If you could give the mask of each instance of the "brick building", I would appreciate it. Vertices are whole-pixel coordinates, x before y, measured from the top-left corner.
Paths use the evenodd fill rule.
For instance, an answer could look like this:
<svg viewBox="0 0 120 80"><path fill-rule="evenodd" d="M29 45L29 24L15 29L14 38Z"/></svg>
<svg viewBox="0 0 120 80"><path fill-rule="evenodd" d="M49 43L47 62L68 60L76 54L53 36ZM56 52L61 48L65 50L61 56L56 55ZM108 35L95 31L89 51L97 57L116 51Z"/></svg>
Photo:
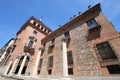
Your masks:
<svg viewBox="0 0 120 80"><path fill-rule="evenodd" d="M53 31L46 26L40 21L32 17L25 23L17 33L14 45L15 45L15 48L11 48L13 49L10 54L10 58L8 60L6 65L8 66L5 71L4 76L14 77L15 76L37 76L41 78L44 77L67 77L88 76L106 76L115 74L118 75L120 74L120 37L119 33L115 30L113 25L106 19L101 10L100 3L99 3L94 6L93 7L89 6L87 11L83 12L85 13L80 13L68 22L56 30L52 32Z"/></svg>
<svg viewBox="0 0 120 80"><path fill-rule="evenodd" d="M10 53L12 52L13 48L15 48L14 42L15 44L15 40L16 39L12 38L0 49L0 66L5 66L7 62L11 55Z"/></svg>

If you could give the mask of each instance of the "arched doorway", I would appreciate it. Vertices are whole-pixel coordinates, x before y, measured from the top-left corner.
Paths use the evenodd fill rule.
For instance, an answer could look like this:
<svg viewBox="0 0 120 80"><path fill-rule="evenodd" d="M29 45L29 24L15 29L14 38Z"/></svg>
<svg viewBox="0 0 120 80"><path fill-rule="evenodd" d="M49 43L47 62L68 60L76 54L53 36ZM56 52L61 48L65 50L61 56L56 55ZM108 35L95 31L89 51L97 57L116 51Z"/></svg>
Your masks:
<svg viewBox="0 0 120 80"><path fill-rule="evenodd" d="M17 60L17 62L16 62L14 67L15 71L13 71L14 74L19 75L28 75L29 73L30 63L31 65L32 59L29 53L24 53L20 55L18 55Z"/></svg>
<svg viewBox="0 0 120 80"><path fill-rule="evenodd" d="M24 57L23 55L20 59L20 60L15 71L15 74L18 74L18 72L22 63Z"/></svg>
<svg viewBox="0 0 120 80"><path fill-rule="evenodd" d="M24 66L21 74L25 74L29 61L30 60L28 56L27 57L27 58Z"/></svg>

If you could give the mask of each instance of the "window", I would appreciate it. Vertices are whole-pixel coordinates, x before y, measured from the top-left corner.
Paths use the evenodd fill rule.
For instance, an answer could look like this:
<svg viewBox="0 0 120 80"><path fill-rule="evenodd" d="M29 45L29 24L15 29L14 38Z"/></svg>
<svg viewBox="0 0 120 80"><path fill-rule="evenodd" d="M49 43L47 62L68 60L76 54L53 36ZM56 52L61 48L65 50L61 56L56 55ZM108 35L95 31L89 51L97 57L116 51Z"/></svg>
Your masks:
<svg viewBox="0 0 120 80"><path fill-rule="evenodd" d="M56 43L55 42L55 39L52 39L52 44Z"/></svg>
<svg viewBox="0 0 120 80"><path fill-rule="evenodd" d="M111 65L107 66L108 70L110 74L120 74L120 65Z"/></svg>
<svg viewBox="0 0 120 80"><path fill-rule="evenodd" d="M39 70L42 66L42 59L40 59L39 66Z"/></svg>
<svg viewBox="0 0 120 80"><path fill-rule="evenodd" d="M52 69L48 70L48 74L51 75L52 74L52 70L50 70Z"/></svg>
<svg viewBox="0 0 120 80"><path fill-rule="evenodd" d="M55 43L55 39L52 39L50 42L50 47L53 47Z"/></svg>
<svg viewBox="0 0 120 80"><path fill-rule="evenodd" d="M42 46L44 49L46 44L46 43L45 42Z"/></svg>
<svg viewBox="0 0 120 80"><path fill-rule="evenodd" d="M68 73L69 75L73 75L73 68L68 68Z"/></svg>
<svg viewBox="0 0 120 80"><path fill-rule="evenodd" d="M96 19L91 19L91 20L87 22L87 24L89 28L90 29L94 27L98 26L98 25L95 20Z"/></svg>
<svg viewBox="0 0 120 80"><path fill-rule="evenodd" d="M54 49L53 45L52 47L51 45L48 50L48 54L52 54L52 53Z"/></svg>
<svg viewBox="0 0 120 80"><path fill-rule="evenodd" d="M48 60L48 68L52 68L53 66L53 56L50 56Z"/></svg>
<svg viewBox="0 0 120 80"><path fill-rule="evenodd" d="M32 47L34 43L34 40L30 40L28 44L28 47Z"/></svg>
<svg viewBox="0 0 120 80"><path fill-rule="evenodd" d="M42 49L41 56L43 56L45 47L45 43L43 44L42 45Z"/></svg>
<svg viewBox="0 0 120 80"><path fill-rule="evenodd" d="M48 51L48 53L52 53L54 49L55 39L52 39L49 46Z"/></svg>
<svg viewBox="0 0 120 80"><path fill-rule="evenodd" d="M37 34L37 30L36 32L34 29L33 34Z"/></svg>
<svg viewBox="0 0 120 80"><path fill-rule="evenodd" d="M40 74L40 70L38 70L37 73Z"/></svg>
<svg viewBox="0 0 120 80"><path fill-rule="evenodd" d="M41 56L43 56L44 52L42 49Z"/></svg>
<svg viewBox="0 0 120 80"><path fill-rule="evenodd" d="M67 54L68 66L72 66L73 64L73 60L72 51L68 51L70 52L67 52Z"/></svg>
<svg viewBox="0 0 120 80"><path fill-rule="evenodd" d="M48 60L48 74L51 75L52 73L53 61L53 56L50 56Z"/></svg>
<svg viewBox="0 0 120 80"><path fill-rule="evenodd" d="M117 59L117 58L114 52L108 42L104 42L104 43L97 44L96 46L99 52L99 53L103 60L116 59Z"/></svg>
<svg viewBox="0 0 120 80"><path fill-rule="evenodd" d="M65 38L68 38L66 39L70 38L70 36L69 32L65 32L67 33L64 33Z"/></svg>

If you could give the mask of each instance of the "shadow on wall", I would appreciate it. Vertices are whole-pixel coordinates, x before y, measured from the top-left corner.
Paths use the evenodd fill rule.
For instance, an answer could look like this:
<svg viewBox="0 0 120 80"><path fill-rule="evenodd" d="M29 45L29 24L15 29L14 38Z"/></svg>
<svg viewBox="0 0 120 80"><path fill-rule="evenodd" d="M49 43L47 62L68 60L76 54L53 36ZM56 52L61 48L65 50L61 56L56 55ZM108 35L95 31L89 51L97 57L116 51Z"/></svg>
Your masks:
<svg viewBox="0 0 120 80"><path fill-rule="evenodd" d="M91 29L89 29L87 37L88 41L91 40L95 39L100 37L101 30L101 26L99 24L98 26Z"/></svg>

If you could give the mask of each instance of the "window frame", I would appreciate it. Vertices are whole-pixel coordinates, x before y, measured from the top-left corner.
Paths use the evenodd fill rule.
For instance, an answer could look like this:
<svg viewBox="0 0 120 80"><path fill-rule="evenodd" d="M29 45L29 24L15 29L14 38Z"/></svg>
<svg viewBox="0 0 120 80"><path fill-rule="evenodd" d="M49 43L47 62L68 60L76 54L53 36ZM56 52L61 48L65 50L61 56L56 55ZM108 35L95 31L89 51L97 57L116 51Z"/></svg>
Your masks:
<svg viewBox="0 0 120 80"><path fill-rule="evenodd" d="M67 57L68 63L67 62L68 66L73 66L74 64L73 55L72 51L68 51L67 53ZM70 55L70 56L69 57L69 55Z"/></svg>
<svg viewBox="0 0 120 80"><path fill-rule="evenodd" d="M53 67L53 63L54 57L53 56L49 56L48 61L48 66L46 67L51 68Z"/></svg>
<svg viewBox="0 0 120 80"><path fill-rule="evenodd" d="M33 32L33 34L37 35L35 34L39 33L35 30Z"/></svg>
<svg viewBox="0 0 120 80"><path fill-rule="evenodd" d="M97 52L100 57L102 61L115 60L117 59L117 55L116 55L114 50L112 48L109 42L107 41L105 42L104 42L96 44L96 46ZM109 47L110 50L108 50ZM107 44L106 46L104 45ZM98 48L98 46L99 46L99 47ZM101 49L101 50L100 51L100 49ZM100 54L100 52L101 52L101 53ZM104 55L103 56L103 54L104 54ZM111 54L111 55L110 56L110 54Z"/></svg>
<svg viewBox="0 0 120 80"><path fill-rule="evenodd" d="M39 62L39 67L37 68L41 69L43 61L42 57Z"/></svg>
<svg viewBox="0 0 120 80"><path fill-rule="evenodd" d="M35 41L31 39L30 38L27 45L28 47L33 47L35 43ZM29 45L31 40L32 41L33 41L32 45L30 46Z"/></svg>
<svg viewBox="0 0 120 80"><path fill-rule="evenodd" d="M97 21L93 18L91 19L90 20L86 22L89 29L91 29L97 27L98 25ZM94 25L93 23L91 24L92 21L94 21ZM89 23L90 21L90 25Z"/></svg>
<svg viewBox="0 0 120 80"><path fill-rule="evenodd" d="M70 37L70 32L68 31L64 33L64 37L67 39L71 38Z"/></svg>

